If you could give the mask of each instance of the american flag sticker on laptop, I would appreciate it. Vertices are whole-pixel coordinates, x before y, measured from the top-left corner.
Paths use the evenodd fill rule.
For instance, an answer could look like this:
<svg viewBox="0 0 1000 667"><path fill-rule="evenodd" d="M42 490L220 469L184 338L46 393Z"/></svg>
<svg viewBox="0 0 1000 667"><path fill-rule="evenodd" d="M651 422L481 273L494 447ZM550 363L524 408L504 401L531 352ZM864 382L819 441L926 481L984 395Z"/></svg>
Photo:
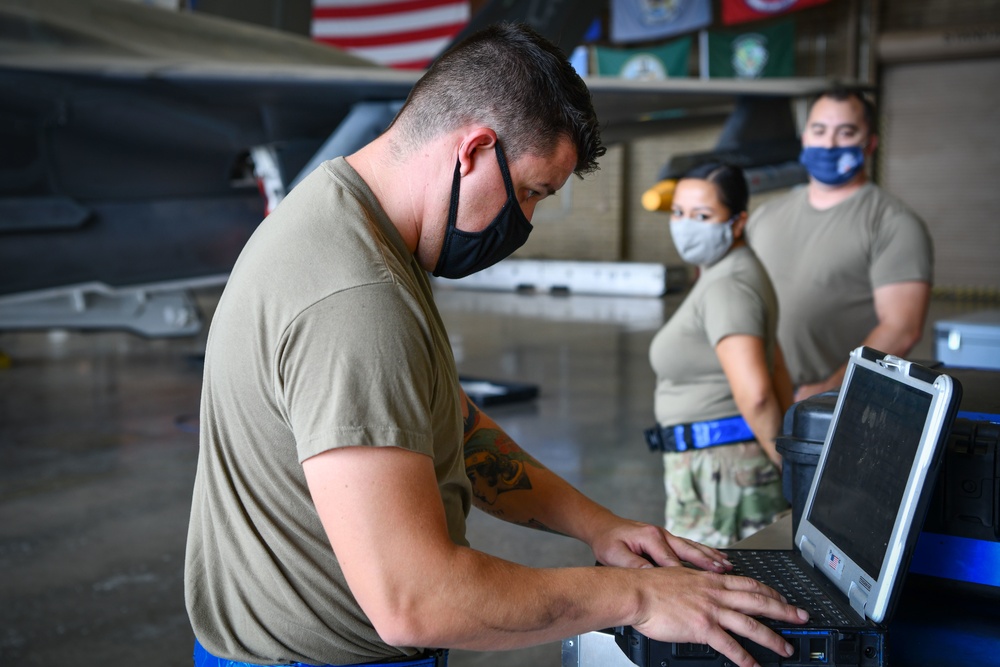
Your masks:
<svg viewBox="0 0 1000 667"><path fill-rule="evenodd" d="M844 564L842 560L832 549L828 549L826 560L826 565L835 572L838 578L843 574Z"/></svg>

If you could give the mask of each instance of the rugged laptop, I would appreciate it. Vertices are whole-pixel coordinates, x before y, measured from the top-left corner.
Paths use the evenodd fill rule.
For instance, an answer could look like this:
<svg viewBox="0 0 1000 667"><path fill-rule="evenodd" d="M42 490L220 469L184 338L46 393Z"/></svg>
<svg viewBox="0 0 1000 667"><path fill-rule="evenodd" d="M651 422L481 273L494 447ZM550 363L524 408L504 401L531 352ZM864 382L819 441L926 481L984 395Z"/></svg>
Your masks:
<svg viewBox="0 0 1000 667"><path fill-rule="evenodd" d="M951 377L897 357L861 346L851 353L847 369L792 550L727 550L737 573L757 578L782 593L791 603L809 610L812 617L808 625L790 625L764 620L796 648L793 657L780 656L748 640L738 638L763 667L808 665L882 667L887 664L887 624L901 591L903 581L933 490L934 479L961 394L961 385ZM641 667L707 667L729 665L729 660L708 646L651 641L631 628L617 628L615 640L632 661Z"/></svg>

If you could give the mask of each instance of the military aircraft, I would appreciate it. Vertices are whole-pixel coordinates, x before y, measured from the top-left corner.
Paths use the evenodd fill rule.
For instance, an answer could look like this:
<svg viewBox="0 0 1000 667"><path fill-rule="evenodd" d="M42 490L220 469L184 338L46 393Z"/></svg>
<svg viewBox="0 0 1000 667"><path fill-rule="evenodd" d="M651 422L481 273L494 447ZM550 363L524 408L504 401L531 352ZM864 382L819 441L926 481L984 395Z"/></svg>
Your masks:
<svg viewBox="0 0 1000 667"><path fill-rule="evenodd" d="M325 158L351 153L386 127L421 72L386 69L301 37L191 12L173 12L122 0L0 0L0 269L0 330L61 328L82 329L124 329L146 336L192 335L202 328L190 289L223 283L242 247L271 205L302 175ZM820 79L634 81L596 77L587 78L608 143L638 138L678 119L730 113L716 152L766 178L797 158L798 142L789 99L815 94L830 84ZM494 0L473 17L463 34L500 19L525 21L569 51L578 44L601 3L593 1ZM680 156L664 168L663 178L701 156Z"/></svg>

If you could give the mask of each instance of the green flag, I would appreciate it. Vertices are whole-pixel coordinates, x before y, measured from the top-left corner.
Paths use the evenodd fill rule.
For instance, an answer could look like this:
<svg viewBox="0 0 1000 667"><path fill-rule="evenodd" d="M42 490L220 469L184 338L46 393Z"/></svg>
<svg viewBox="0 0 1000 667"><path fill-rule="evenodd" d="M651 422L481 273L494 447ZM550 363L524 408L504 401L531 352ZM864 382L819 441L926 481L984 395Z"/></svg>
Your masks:
<svg viewBox="0 0 1000 667"><path fill-rule="evenodd" d="M603 76L616 76L632 79L660 79L684 77L688 76L688 62L692 39L688 36L651 47L643 48L623 49L595 46L597 73Z"/></svg>
<svg viewBox="0 0 1000 667"><path fill-rule="evenodd" d="M708 72L710 78L741 78L750 79L770 77L792 77L795 73L794 50L795 46L794 21L787 20L764 27L727 31L709 31L708 36Z"/></svg>

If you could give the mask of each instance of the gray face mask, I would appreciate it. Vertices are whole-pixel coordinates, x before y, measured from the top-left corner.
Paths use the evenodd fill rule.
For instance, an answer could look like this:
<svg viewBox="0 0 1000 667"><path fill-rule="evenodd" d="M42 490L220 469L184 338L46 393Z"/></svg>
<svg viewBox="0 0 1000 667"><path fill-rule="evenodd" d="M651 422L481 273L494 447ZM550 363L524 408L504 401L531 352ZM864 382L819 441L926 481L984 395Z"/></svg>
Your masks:
<svg viewBox="0 0 1000 667"><path fill-rule="evenodd" d="M732 246L733 240L733 233L732 229L736 216L723 223L704 222L686 218L670 221L670 229L674 244L683 260L700 266L710 266L722 258Z"/></svg>

